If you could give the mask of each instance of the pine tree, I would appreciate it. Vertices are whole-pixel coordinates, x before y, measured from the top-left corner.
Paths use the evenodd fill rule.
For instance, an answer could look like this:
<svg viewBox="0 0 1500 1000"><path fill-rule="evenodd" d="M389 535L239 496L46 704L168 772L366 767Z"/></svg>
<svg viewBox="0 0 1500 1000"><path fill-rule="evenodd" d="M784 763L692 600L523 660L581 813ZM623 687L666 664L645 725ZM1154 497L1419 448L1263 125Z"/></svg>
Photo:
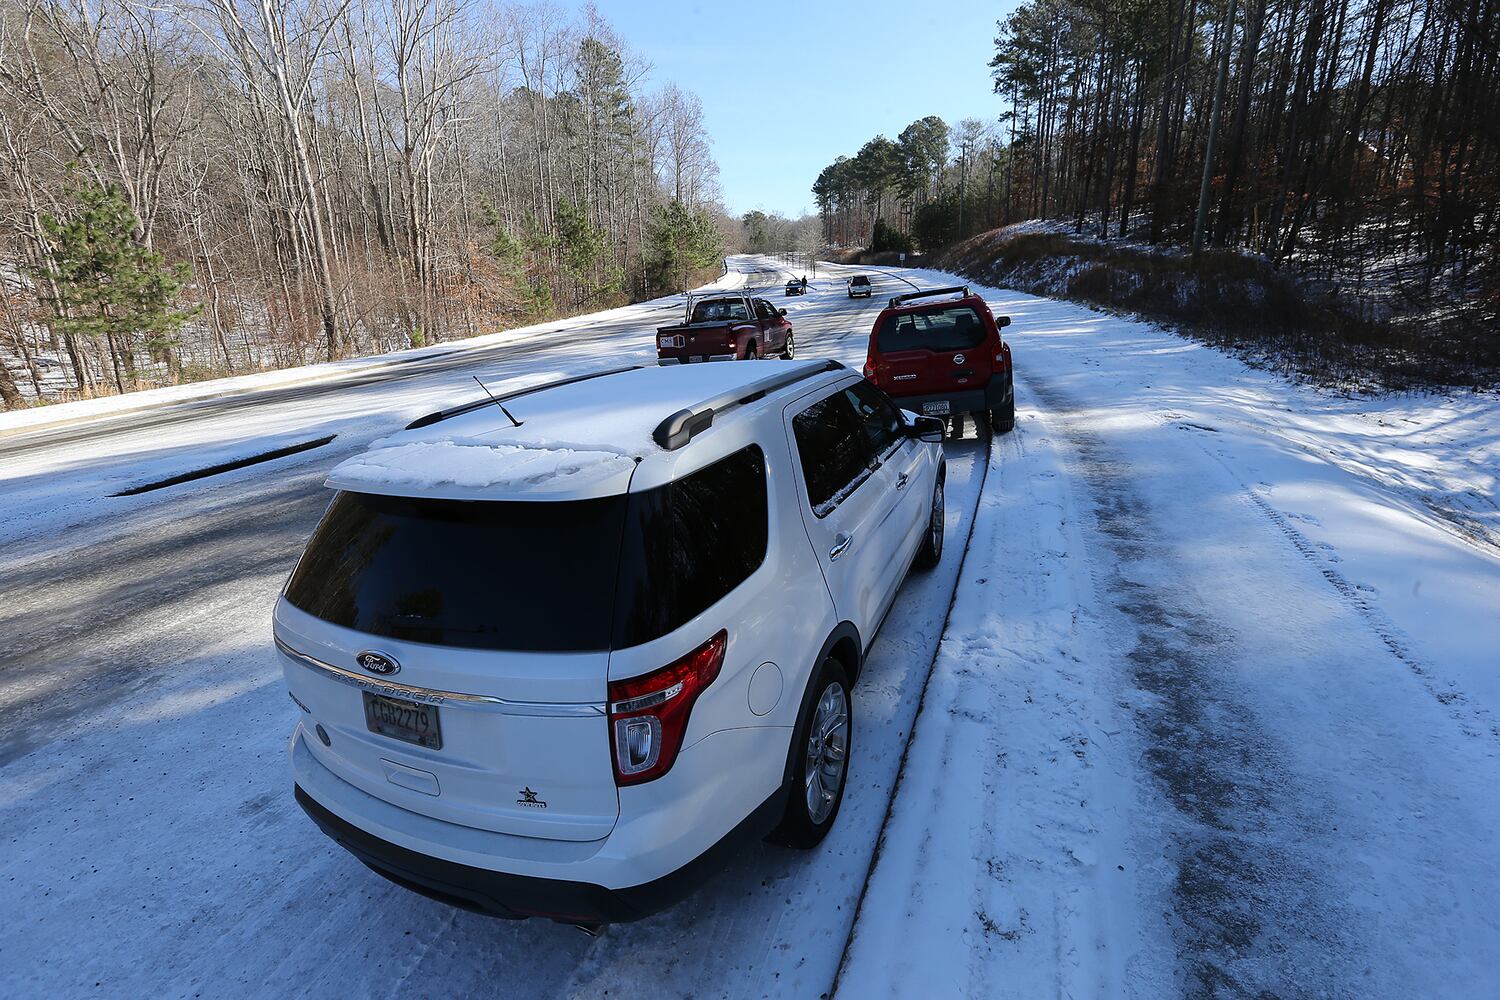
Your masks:
<svg viewBox="0 0 1500 1000"><path fill-rule="evenodd" d="M108 346L118 392L126 392L126 374L134 378L135 344L139 337L151 358L170 361L180 326L198 310L177 308L182 286L189 276L185 265L166 265L159 254L137 241L138 218L116 188L85 185L67 190L72 207L61 218L45 213L40 219L47 238L47 269L56 295L46 300L53 311L55 327L61 332L96 340L103 336Z"/></svg>
<svg viewBox="0 0 1500 1000"><path fill-rule="evenodd" d="M692 272L711 266L724 252L723 238L711 216L705 211L690 211L680 200L674 199L668 204L658 207L653 214L650 236L653 253L653 265L658 283L684 289Z"/></svg>

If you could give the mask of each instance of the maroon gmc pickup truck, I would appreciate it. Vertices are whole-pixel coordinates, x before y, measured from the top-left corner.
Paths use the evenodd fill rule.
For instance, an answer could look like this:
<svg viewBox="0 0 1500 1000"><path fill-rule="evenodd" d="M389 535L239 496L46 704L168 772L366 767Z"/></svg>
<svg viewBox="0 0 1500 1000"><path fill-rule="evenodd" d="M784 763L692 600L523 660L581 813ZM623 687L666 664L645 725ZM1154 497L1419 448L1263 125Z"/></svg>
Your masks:
<svg viewBox="0 0 1500 1000"><path fill-rule="evenodd" d="M785 309L778 309L765 300L741 293L719 293L689 298L684 323L657 329L658 361L663 364L715 360L738 360L777 357L791 359L795 349L792 326L785 318Z"/></svg>

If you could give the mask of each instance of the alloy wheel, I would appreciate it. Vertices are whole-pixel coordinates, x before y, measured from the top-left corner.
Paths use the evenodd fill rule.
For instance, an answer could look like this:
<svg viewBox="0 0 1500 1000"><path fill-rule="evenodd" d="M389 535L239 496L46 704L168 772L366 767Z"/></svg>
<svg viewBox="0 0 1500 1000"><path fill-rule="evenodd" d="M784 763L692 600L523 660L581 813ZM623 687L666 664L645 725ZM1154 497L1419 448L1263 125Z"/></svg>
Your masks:
<svg viewBox="0 0 1500 1000"><path fill-rule="evenodd" d="M847 697L841 683L830 683L823 691L817 704L806 751L806 802L809 818L815 826L825 822L836 804L847 764L849 720Z"/></svg>

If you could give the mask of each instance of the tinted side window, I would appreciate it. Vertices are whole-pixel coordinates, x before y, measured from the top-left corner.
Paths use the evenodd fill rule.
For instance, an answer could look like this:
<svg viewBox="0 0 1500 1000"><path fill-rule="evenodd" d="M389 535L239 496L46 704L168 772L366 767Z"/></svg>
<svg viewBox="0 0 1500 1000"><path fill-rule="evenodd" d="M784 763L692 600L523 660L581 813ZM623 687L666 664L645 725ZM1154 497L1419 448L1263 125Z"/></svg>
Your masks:
<svg viewBox="0 0 1500 1000"><path fill-rule="evenodd" d="M871 443L873 452L877 457L883 456L889 448L900 440L905 424L896 408L885 394L868 382L860 381L845 390L850 396L855 410Z"/></svg>
<svg viewBox="0 0 1500 1000"><path fill-rule="evenodd" d="M826 515L838 493L867 471L872 458L871 446L846 392L840 390L810 406L794 417L793 428L811 507L820 517Z"/></svg>
<svg viewBox="0 0 1500 1000"><path fill-rule="evenodd" d="M768 541L768 499L764 457L760 447L751 446L670 484L632 495L622 548L613 641L614 648L633 646L667 634L710 607L746 580L764 562Z"/></svg>

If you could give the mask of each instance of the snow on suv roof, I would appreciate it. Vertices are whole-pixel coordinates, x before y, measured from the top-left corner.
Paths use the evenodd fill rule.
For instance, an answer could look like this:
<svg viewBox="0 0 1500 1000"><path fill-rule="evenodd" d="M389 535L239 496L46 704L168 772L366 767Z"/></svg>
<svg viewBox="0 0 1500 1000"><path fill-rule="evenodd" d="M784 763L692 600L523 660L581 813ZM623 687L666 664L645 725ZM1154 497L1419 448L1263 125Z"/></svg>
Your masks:
<svg viewBox="0 0 1500 1000"><path fill-rule="evenodd" d="M452 499L556 499L604 496L626 492L637 464L669 453L653 435L667 418L779 375L806 378L835 370L828 361L766 361L637 368L556 385L501 402L522 425L515 427L498 406L488 403L442 418L427 417L413 423L418 426L373 442L367 451L336 466L325 483L329 487L360 492Z"/></svg>

